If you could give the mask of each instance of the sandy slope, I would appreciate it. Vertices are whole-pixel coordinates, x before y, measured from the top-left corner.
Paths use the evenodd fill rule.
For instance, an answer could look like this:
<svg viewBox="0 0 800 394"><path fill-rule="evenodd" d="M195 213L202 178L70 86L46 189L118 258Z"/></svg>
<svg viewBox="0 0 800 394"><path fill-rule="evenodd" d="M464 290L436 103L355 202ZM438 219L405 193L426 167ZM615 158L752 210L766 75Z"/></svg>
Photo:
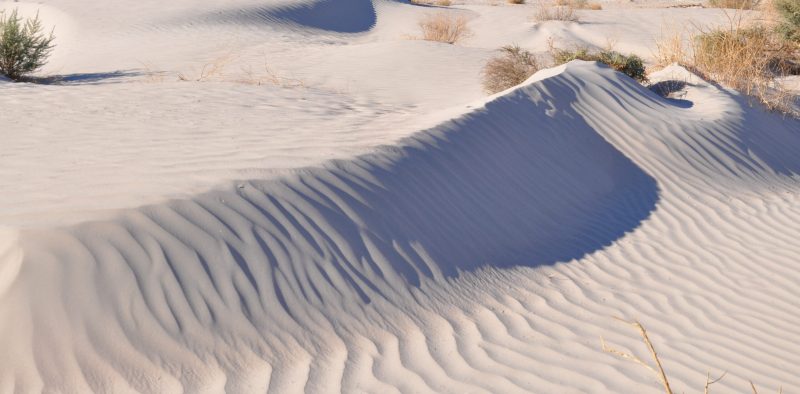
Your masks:
<svg viewBox="0 0 800 394"><path fill-rule="evenodd" d="M712 388L717 392L745 392L751 379L763 390L799 389L798 303L800 212L800 124L749 107L739 95L702 82L677 67L652 78L683 81L669 100L602 66L578 62L539 73L522 87L484 100L473 77L495 44L480 18L496 18L511 7L463 7L476 15L476 36L461 48L393 38L425 10L398 3L338 2L359 17L341 25L326 2L297 5L209 2L189 13L185 3L140 2L125 15L104 2L91 17L79 12L86 2L66 2L59 12L83 19L73 37L86 37L115 25L119 32L88 44L77 38L69 51L96 54L94 76L72 75L64 85L26 86L0 82L4 144L0 152L0 379L1 392L417 392L657 392L659 382L645 369L601 352L598 337L647 357L636 334L610 317L638 318L647 326L677 391L700 391L707 371L729 374ZM127 58L96 55L137 48L143 37L165 37L151 55L163 58L195 37L214 37L222 32L275 39L242 51L239 67L255 61L253 54L269 46L283 62L295 58L314 87L301 90L239 83L223 77L211 82L154 81L125 68ZM217 40L180 49L169 67L183 71ZM543 27L523 21L505 24L497 33L536 38ZM80 73L86 58L65 54L64 73ZM333 79L346 68L357 82L341 90ZM450 74L440 61L464 64ZM560 31L580 31L581 25L561 25ZM407 66L386 76L392 65Z"/></svg>

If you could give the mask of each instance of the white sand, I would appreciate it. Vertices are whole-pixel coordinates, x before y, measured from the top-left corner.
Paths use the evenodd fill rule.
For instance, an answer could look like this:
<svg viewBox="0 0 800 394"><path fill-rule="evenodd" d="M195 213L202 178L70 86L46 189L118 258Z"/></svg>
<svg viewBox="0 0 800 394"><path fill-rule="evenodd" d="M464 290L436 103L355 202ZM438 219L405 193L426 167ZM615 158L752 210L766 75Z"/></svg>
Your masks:
<svg viewBox="0 0 800 394"><path fill-rule="evenodd" d="M496 47L513 42L543 52L548 36L599 47L611 38L619 49L646 56L663 23L725 23L721 10L622 8L582 13L585 22L535 24L528 19L536 5L458 5L445 11L469 14L475 35L457 47L407 38L417 33L416 21L431 9L392 2L347 0L307 3L238 1L113 2L66 0L41 4L1 3L30 13L39 8L46 23L56 25L59 47L45 73L65 75L62 84L28 85L0 81L0 375L0 392L393 392L659 392L659 381L646 369L601 351L599 338L647 359L648 355L636 332L610 317L638 318L649 329L676 392L700 392L707 373L727 375L711 392L748 392L750 379L764 392L800 390L800 242L800 123L752 108L738 94L705 83L678 67L668 68L651 79L689 81L667 100L610 69L583 61L540 72L520 88L487 98L480 91L479 69ZM264 62L281 77L282 87L271 83ZM207 75L211 63L226 66Z"/></svg>

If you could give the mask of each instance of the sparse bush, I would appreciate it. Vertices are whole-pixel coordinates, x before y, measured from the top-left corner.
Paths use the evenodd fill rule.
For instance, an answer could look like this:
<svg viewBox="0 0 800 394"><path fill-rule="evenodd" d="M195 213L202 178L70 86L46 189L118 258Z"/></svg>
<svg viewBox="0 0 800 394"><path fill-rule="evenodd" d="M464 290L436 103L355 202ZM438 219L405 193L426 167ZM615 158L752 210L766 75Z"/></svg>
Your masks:
<svg viewBox="0 0 800 394"><path fill-rule="evenodd" d="M796 0L775 0L773 4L781 19L777 29L785 38L796 42L800 42L800 1Z"/></svg>
<svg viewBox="0 0 800 394"><path fill-rule="evenodd" d="M52 31L49 35L42 34L43 28L38 14L33 18L29 18L24 21L18 15L18 10L13 10L7 16L4 11L0 13L0 73L15 81L19 81L27 75L40 69L46 62L54 47L53 42L55 38Z"/></svg>
<svg viewBox="0 0 800 394"><path fill-rule="evenodd" d="M535 20L539 22L550 21L578 21L579 19L575 12L575 8L570 4L549 6L543 3L542 3L534 17Z"/></svg>
<svg viewBox="0 0 800 394"><path fill-rule="evenodd" d="M521 4L525 4L526 0L508 0L506 1L510 4L517 4L517 5Z"/></svg>
<svg viewBox="0 0 800 394"><path fill-rule="evenodd" d="M551 49L554 61L556 65L563 64L573 60L595 61L606 64L615 70L620 72L640 82L646 82L647 78L644 65L642 59L635 55L625 55L615 51L605 50L594 53L585 48L579 48L574 50L556 49Z"/></svg>
<svg viewBox="0 0 800 394"><path fill-rule="evenodd" d="M490 59L485 66L482 72L483 78L483 87L487 93L492 94L502 91L517 85L523 82L536 72L539 68L535 57L531 52L521 49L518 45L502 47L500 56Z"/></svg>
<svg viewBox="0 0 800 394"><path fill-rule="evenodd" d="M463 16L453 16L443 12L427 16L418 23L423 33L422 39L430 41L435 41L453 44L469 36L471 33L467 25L467 18Z"/></svg>
<svg viewBox="0 0 800 394"><path fill-rule="evenodd" d="M748 10L754 9L760 4L760 0L709 0L708 5L713 8L741 9Z"/></svg>

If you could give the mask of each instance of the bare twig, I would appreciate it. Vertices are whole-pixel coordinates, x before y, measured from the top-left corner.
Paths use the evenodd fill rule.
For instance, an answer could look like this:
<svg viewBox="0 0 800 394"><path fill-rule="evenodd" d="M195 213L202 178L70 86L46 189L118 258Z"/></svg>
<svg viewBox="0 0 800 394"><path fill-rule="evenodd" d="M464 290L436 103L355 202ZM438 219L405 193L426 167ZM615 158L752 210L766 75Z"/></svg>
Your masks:
<svg viewBox="0 0 800 394"><path fill-rule="evenodd" d="M627 359L631 361L635 362L643 366L648 369L652 372L657 374L658 372L644 361L632 354L615 349L608 346L601 336L601 346L603 351L613 354L621 358Z"/></svg>
<svg viewBox="0 0 800 394"><path fill-rule="evenodd" d="M669 384L668 379L655 349L647 334L645 328L637 321L628 321L618 317L614 318L632 326L638 330L643 340L650 351L657 366L657 370L652 367L637 357L629 353L622 352L608 347L602 341L603 350L621 357L632 360L646 367L650 370L658 375L663 385L666 394L673 394L672 390Z"/></svg>
<svg viewBox="0 0 800 394"><path fill-rule="evenodd" d="M707 379L704 388L704 394L709 394L709 386L719 381L724 378L727 374L726 370L721 376L714 380L710 380L710 372L707 373Z"/></svg>

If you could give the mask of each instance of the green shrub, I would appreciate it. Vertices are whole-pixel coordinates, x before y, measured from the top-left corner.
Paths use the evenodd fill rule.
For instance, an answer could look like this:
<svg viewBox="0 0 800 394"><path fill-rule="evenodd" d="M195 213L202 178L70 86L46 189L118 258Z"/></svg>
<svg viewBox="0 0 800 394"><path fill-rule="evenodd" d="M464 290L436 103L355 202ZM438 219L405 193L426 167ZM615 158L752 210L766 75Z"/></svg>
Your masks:
<svg viewBox="0 0 800 394"><path fill-rule="evenodd" d="M800 41L800 0L775 0L774 5L782 20L778 27L778 31L786 38L795 41Z"/></svg>
<svg viewBox="0 0 800 394"><path fill-rule="evenodd" d="M14 10L10 14L6 15L4 10L0 15L0 74L4 75L13 80L20 81L24 76L41 68L46 62L54 47L53 42L55 38L52 32L48 35L42 33L43 28L38 14L33 18L29 18L24 21L18 15L18 11Z"/></svg>
<svg viewBox="0 0 800 394"><path fill-rule="evenodd" d="M755 9L759 4L761 0L710 0L708 3L709 6L713 8L741 9L748 10Z"/></svg>
<svg viewBox="0 0 800 394"><path fill-rule="evenodd" d="M615 70L620 72L640 82L646 82L647 80L645 69L642 59L635 55L625 55L615 51L605 50L595 53L591 52L585 48L579 48L574 50L554 49L552 52L555 64L558 65L574 60L595 61L606 64Z"/></svg>
<svg viewBox="0 0 800 394"><path fill-rule="evenodd" d="M499 92L517 85L523 82L536 72L539 68L535 57L531 52L521 49L518 45L502 47L500 50L503 54L488 61L483 70L483 85L484 89L487 93L492 94Z"/></svg>

